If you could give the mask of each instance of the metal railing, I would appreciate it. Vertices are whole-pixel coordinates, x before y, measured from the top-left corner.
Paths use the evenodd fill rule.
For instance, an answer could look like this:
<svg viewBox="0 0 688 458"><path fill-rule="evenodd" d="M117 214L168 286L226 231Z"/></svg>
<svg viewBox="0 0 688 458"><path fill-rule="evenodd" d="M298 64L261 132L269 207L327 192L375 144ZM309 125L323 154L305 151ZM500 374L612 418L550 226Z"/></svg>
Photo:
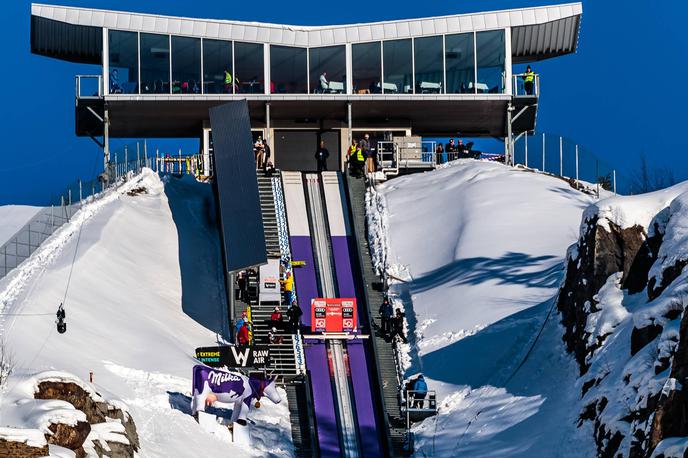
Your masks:
<svg viewBox="0 0 688 458"><path fill-rule="evenodd" d="M58 229L71 220L72 216L85 204L95 201L104 195L103 191L120 185L126 181L130 172L134 174L140 173L143 167L151 167L151 162L145 154L123 162L117 162L118 153L115 153L113 159L108 164L105 171L92 179L84 181L80 179L70 184L55 198L50 201L48 206L40 210L22 227L0 247L0 280L27 259Z"/></svg>
<svg viewBox="0 0 688 458"><path fill-rule="evenodd" d="M400 168L434 168L436 164L436 156L435 151L436 145L436 141L417 141L396 140L392 141L378 141L376 150L378 166L386 175L397 175Z"/></svg>
<svg viewBox="0 0 688 458"><path fill-rule="evenodd" d="M516 97L540 97L540 74L533 74L534 78L532 86L527 85L525 80L526 74L522 73L523 74L513 74L513 95Z"/></svg>
<svg viewBox="0 0 688 458"><path fill-rule="evenodd" d="M75 90L77 99L95 99L102 98L104 93L103 80L102 75L75 75Z"/></svg>
<svg viewBox="0 0 688 458"><path fill-rule="evenodd" d="M570 180L575 186L584 187L594 187L598 195L601 189L616 193L627 186L627 177L619 174L614 166L609 164L584 147L573 140L564 136L550 133L526 134L518 136L514 144L513 163L521 165Z"/></svg>

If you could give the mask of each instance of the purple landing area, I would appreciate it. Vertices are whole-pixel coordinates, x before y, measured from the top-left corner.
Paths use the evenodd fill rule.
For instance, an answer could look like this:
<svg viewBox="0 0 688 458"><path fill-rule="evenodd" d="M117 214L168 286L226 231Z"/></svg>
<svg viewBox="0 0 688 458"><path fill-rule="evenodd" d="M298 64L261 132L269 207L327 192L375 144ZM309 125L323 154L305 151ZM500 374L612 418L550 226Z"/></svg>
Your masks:
<svg viewBox="0 0 688 458"><path fill-rule="evenodd" d="M327 350L325 342L305 346L306 363L309 370L312 385L316 427L319 445L320 456L324 458L341 458L341 451L339 441L339 436L335 411Z"/></svg>
<svg viewBox="0 0 688 458"><path fill-rule="evenodd" d="M361 448L364 457L383 457L383 452L381 446L381 439L377 427L377 419L374 402L372 398L372 389L368 375L368 370L365 352L365 345L361 343L349 343L347 345L355 402L359 430L361 441Z"/></svg>
<svg viewBox="0 0 688 458"><path fill-rule="evenodd" d="M298 302L303 312L302 319L302 323L310 328L311 322L311 300L318 296L318 291L311 239L309 236L291 236L290 241L293 261L304 261L305 265L294 268L294 277Z"/></svg>

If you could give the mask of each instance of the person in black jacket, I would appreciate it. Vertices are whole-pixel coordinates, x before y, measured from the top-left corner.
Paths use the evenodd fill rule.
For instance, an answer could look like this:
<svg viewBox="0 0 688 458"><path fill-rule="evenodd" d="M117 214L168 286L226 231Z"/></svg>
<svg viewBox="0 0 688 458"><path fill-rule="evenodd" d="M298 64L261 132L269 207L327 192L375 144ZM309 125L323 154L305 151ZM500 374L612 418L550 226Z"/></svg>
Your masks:
<svg viewBox="0 0 688 458"><path fill-rule="evenodd" d="M317 161L317 168L318 172L327 171L327 159L329 156L329 152L325 146L325 141L321 139L319 147L316 152L315 157Z"/></svg>
<svg viewBox="0 0 688 458"><path fill-rule="evenodd" d="M302 310L296 301L293 301L288 309L286 313L288 318L291 330L292 333L296 333L299 328L300 319L303 314Z"/></svg>
<svg viewBox="0 0 688 458"><path fill-rule="evenodd" d="M404 333L404 321L405 313L402 312L401 309L397 308L395 316L392 319L392 334L391 338L394 339L396 335L401 339L403 343L408 343L407 339Z"/></svg>

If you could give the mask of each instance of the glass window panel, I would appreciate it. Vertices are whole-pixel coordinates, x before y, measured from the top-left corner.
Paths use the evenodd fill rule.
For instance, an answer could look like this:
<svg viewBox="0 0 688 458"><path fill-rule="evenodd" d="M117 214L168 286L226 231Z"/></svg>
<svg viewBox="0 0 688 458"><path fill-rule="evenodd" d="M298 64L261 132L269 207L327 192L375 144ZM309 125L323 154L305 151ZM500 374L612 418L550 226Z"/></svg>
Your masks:
<svg viewBox="0 0 688 458"><path fill-rule="evenodd" d="M262 44L234 42L235 83L236 93L264 93L264 50Z"/></svg>
<svg viewBox="0 0 688 458"><path fill-rule="evenodd" d="M331 47L313 48L309 50L310 54L309 60L310 66L310 93L346 93L346 52L344 46L333 46Z"/></svg>
<svg viewBox="0 0 688 458"><path fill-rule="evenodd" d="M113 94L122 93L129 94L138 93L138 38L136 32L126 32L113 30L109 30L108 34L109 54L109 93Z"/></svg>
<svg viewBox="0 0 688 458"><path fill-rule="evenodd" d="M228 41L205 39L203 41L203 86L203 92L212 94L225 93L232 93L233 80L232 59L232 43Z"/></svg>
<svg viewBox="0 0 688 458"><path fill-rule="evenodd" d="M474 82L475 75L474 70L474 56L473 33L450 35L445 36L445 54L446 76L447 93L475 93Z"/></svg>
<svg viewBox="0 0 688 458"><path fill-rule="evenodd" d="M172 90L173 94L197 94L201 92L201 40L197 38L172 36Z"/></svg>
<svg viewBox="0 0 688 458"><path fill-rule="evenodd" d="M415 74L416 93L442 93L444 88L443 63L443 48L441 36L418 38L414 40Z"/></svg>
<svg viewBox="0 0 688 458"><path fill-rule="evenodd" d="M396 40L383 42L384 63L383 92L392 94L403 93L413 93L412 64L412 44L410 39Z"/></svg>
<svg viewBox="0 0 688 458"><path fill-rule="evenodd" d="M270 51L271 66L270 71L271 82L270 87L270 93L308 93L308 88L307 49L303 48L280 46L271 46Z"/></svg>
<svg viewBox="0 0 688 458"><path fill-rule="evenodd" d="M380 93L381 69L381 42L372 42L352 45L352 67L353 87L354 93L361 94Z"/></svg>
<svg viewBox="0 0 688 458"><path fill-rule="evenodd" d="M170 57L169 52L169 36L156 34L140 33L141 65L141 93L170 93L169 81L170 77L169 72Z"/></svg>
<svg viewBox="0 0 688 458"><path fill-rule="evenodd" d="M477 89L479 93L503 93L505 86L505 55L504 30L494 30L496 31L477 32L476 45L478 76Z"/></svg>

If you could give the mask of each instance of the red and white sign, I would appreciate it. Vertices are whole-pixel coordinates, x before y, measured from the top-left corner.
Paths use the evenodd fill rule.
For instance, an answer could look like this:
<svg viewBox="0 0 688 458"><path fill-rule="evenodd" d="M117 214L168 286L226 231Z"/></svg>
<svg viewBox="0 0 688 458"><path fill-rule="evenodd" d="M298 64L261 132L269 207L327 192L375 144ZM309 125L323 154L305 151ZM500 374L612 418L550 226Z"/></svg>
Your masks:
<svg viewBox="0 0 688 458"><path fill-rule="evenodd" d="M311 323L311 330L314 332L352 332L356 327L357 306L355 298L317 298L312 300L311 305L312 316Z"/></svg>

